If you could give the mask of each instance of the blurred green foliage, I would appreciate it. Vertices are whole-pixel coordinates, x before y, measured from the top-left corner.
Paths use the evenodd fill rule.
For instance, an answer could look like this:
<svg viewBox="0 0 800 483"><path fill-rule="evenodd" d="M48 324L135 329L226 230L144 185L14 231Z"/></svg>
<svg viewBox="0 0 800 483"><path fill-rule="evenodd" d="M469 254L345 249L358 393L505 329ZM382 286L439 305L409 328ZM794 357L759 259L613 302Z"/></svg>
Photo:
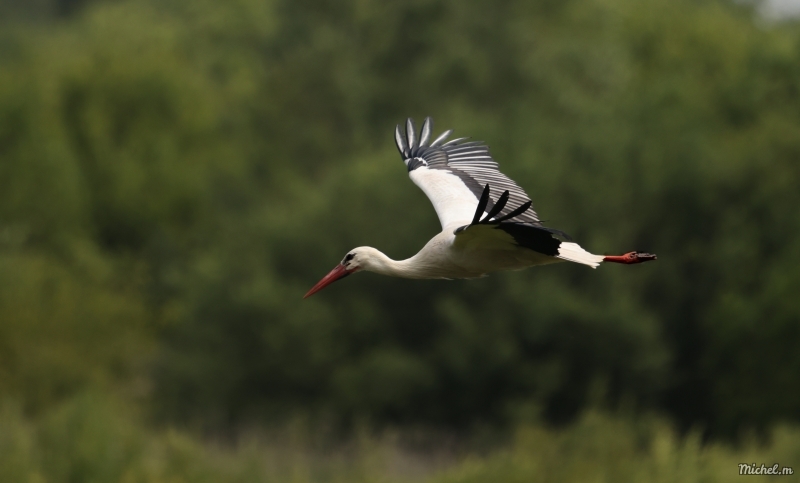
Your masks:
<svg viewBox="0 0 800 483"><path fill-rule="evenodd" d="M749 439L736 448L717 443L703 445L697 432L681 438L667 423L650 417L634 421L589 411L568 429L554 431L538 425L523 425L505 448L483 455L466 444L453 444L452 437L384 432L378 434L362 431L333 445L295 423L268 436L251 434L233 441L200 443L179 430L147 431L131 413L131 409L118 401L94 395L85 395L67 401L47 411L35 422L25 418L18 407L6 405L0 409L0 480L12 482L229 483L240 482L346 482L350 483L427 481L432 483L505 482L720 482L740 482L739 463L765 462L768 467L778 460L783 468L800 457L800 430L788 427L775 428L768 446ZM748 480L761 481L772 477L748 476Z"/></svg>
<svg viewBox="0 0 800 483"><path fill-rule="evenodd" d="M165 420L219 429L254 420L270 421L300 414L326 421L429 424L456 427L527 420L570 421L590 403L668 413L683 430L692 426L722 437L800 417L800 297L800 161L800 29L795 24L764 25L749 9L722 1L668 0L506 0L487 5L450 0L362 1L293 0L167 1L90 2L61 19L5 21L0 29L0 394L23 401L23 412L36 415L87 389L118 393ZM392 143L394 125L407 117L433 116L439 128L488 141L504 172L525 187L543 218L597 253L645 249L659 254L659 262L635 267L554 266L471 281L406 281L359 274L303 302L302 294L352 247L371 244L396 259L409 256L440 228L428 201L408 179Z"/></svg>

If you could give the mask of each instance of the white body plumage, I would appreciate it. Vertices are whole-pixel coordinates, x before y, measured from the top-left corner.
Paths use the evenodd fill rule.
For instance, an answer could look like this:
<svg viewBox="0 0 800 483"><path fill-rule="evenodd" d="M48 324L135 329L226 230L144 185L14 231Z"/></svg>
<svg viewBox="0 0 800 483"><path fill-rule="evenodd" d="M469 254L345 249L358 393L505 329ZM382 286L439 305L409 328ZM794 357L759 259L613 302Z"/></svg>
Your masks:
<svg viewBox="0 0 800 483"><path fill-rule="evenodd" d="M430 199L442 225L442 232L434 236L414 257L396 262L372 247L358 247L347 253L342 262L307 293L306 298L344 276L363 270L391 276L416 279L448 279L481 277L493 271L516 270L563 261L578 263L595 268L603 261L630 264L654 260L656 255L634 252L619 256L606 256L589 253L560 231L544 227L532 209L529 197L519 186L500 172L487 147L482 142L468 142L463 138L445 142L451 131L446 132L430 143L432 121L427 117L418 139L410 118L404 134L397 126L396 142L411 179Z"/></svg>

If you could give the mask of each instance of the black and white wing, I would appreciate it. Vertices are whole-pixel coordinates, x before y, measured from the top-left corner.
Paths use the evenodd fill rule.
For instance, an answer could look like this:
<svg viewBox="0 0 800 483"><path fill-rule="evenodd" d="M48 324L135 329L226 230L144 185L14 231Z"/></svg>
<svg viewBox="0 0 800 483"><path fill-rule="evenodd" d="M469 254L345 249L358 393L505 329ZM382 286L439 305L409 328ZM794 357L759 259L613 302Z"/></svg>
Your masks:
<svg viewBox="0 0 800 483"><path fill-rule="evenodd" d="M412 180L431 200L443 228L467 225L472 221L476 206L487 184L491 186L491 193L485 207L485 213L490 213L505 190L509 193L502 209L493 215L494 219L512 215L504 220L541 226L536 213L530 207L530 198L517 184L499 171L497 163L493 160L486 145L479 141L468 141L464 137L445 142L452 130L447 131L431 141L432 121L429 116L424 123L418 137L412 119L407 120L405 132L398 125L396 131L396 143ZM519 208L524 205L528 206L520 212Z"/></svg>

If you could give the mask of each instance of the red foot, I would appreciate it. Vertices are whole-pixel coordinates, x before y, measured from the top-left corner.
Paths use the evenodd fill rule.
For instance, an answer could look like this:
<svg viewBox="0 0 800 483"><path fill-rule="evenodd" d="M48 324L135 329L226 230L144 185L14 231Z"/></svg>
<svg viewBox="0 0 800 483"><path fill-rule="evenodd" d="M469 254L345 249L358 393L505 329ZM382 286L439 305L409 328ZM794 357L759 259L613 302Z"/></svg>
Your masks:
<svg viewBox="0 0 800 483"><path fill-rule="evenodd" d="M602 260L605 262L610 262L626 264L631 264L642 263L648 261L657 260L657 255L641 252L633 251L620 256L607 256Z"/></svg>

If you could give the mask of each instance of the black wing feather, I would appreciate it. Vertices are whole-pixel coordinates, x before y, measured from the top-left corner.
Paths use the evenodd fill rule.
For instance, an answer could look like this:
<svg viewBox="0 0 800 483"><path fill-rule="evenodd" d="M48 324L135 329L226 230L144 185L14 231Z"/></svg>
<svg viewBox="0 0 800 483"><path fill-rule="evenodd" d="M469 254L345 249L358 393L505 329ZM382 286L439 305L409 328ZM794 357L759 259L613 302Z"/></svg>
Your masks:
<svg viewBox="0 0 800 483"><path fill-rule="evenodd" d="M487 222L492 219L503 210L507 203L509 198L509 191L505 191L500 197L492 209L488 212L486 216L481 222ZM488 183L486 186L487 190L489 189Z"/></svg>
<svg viewBox="0 0 800 483"><path fill-rule="evenodd" d="M487 184L484 189L482 194L479 200L473 220L471 224L479 224L481 216L486 210L487 205L489 201L490 193L490 188L488 184Z"/></svg>
<svg viewBox="0 0 800 483"><path fill-rule="evenodd" d="M468 138L458 138L445 142L453 130L447 131L435 139L430 145L426 145L432 133L432 121L430 117L425 120L419 139L416 136L413 120L409 118L406 122L406 132L402 133L399 125L395 134L397 146L409 171L425 165L430 169L446 170L459 177L478 199L482 198L484 187L489 183L493 189L493 193L489 195L486 206L491 210L495 207L503 193L508 192L507 202L496 215L495 221L500 220L504 221L509 220L537 225L541 225L536 213L531 207L530 198L520 186L499 171L498 165L491 156L488 147L482 141L468 141Z"/></svg>

